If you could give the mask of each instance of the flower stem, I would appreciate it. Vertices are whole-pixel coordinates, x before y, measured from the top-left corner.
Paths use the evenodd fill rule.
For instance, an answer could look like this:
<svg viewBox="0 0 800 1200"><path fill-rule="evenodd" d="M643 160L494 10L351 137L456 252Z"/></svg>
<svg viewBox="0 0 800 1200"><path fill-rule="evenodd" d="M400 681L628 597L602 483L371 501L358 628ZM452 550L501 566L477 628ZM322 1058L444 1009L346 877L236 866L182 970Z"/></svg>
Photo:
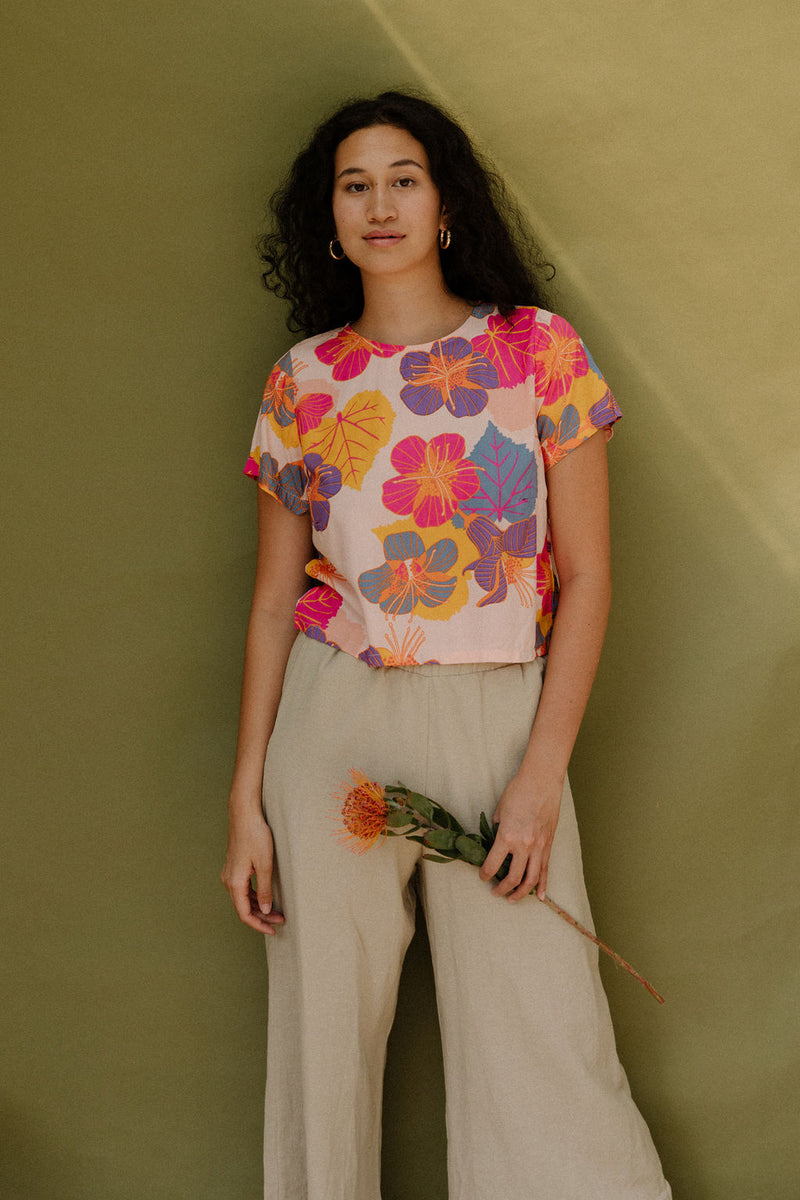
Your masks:
<svg viewBox="0 0 800 1200"><path fill-rule="evenodd" d="M588 929L579 922L548 896L544 896L540 901L545 904L612 958L617 964L621 966L633 977L640 982L659 1003L664 1004L666 999L655 990L653 986L625 960L621 956L600 940Z"/></svg>

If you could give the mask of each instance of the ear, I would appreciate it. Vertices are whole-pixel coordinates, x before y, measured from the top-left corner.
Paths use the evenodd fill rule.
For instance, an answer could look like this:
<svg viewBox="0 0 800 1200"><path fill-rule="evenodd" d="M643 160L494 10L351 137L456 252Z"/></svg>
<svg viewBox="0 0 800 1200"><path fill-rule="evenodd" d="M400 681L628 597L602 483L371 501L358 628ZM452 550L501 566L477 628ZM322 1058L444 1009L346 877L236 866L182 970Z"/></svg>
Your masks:
<svg viewBox="0 0 800 1200"><path fill-rule="evenodd" d="M445 205L442 203L440 211L440 222L439 220L440 229L444 231L449 228L449 214Z"/></svg>

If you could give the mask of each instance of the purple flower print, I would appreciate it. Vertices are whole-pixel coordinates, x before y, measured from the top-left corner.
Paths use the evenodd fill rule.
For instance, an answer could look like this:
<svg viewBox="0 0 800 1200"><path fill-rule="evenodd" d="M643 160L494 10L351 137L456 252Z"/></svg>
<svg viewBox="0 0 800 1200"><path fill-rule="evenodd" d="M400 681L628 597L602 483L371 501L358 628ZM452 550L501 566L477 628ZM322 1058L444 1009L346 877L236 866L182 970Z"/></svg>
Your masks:
<svg viewBox="0 0 800 1200"><path fill-rule="evenodd" d="M342 484L341 473L337 467L324 462L318 453L307 453L303 460L308 479L307 491L313 528L320 531L327 529L330 513L330 498L340 491Z"/></svg>

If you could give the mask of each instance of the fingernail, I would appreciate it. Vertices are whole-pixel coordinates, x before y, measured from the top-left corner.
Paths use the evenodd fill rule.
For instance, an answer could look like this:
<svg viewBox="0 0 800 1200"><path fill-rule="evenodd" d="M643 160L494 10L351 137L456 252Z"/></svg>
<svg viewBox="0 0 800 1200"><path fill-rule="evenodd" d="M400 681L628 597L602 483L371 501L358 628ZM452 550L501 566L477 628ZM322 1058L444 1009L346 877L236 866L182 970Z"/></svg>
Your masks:
<svg viewBox="0 0 800 1200"><path fill-rule="evenodd" d="M270 902L260 902L259 906L262 913L266 915L271 911L272 906Z"/></svg>

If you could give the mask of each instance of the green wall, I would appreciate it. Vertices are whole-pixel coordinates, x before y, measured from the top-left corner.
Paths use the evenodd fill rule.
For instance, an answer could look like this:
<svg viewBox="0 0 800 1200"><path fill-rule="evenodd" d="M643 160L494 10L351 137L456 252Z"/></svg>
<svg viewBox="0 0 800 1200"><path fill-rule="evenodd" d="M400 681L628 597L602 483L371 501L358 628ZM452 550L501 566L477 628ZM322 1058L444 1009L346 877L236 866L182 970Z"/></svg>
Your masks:
<svg viewBox="0 0 800 1200"><path fill-rule="evenodd" d="M436 7L418 0L228 1L8 4L2 74L13 86L4 113L10 147L4 274L13 283L4 323L9 362L4 559L10 584L5 714L2 1011L8 1025L0 1107L0 1195L11 1200L255 1200L259 1192L266 975L259 938L237 924L218 879L253 549L254 493L240 474L267 368L288 344L281 307L262 293L252 244L268 194L311 124L344 94L421 83L453 106L506 171L559 267L559 307L585 335L627 414L612 445L616 598L606 654L572 768L597 926L668 995L664 1009L613 968L606 976L622 1056L679 1200L781 1200L794 1195L800 1166L794 1119L798 1057L790 990L796 976L798 601L798 496L794 376L798 256L793 165L800 134L790 58L794 6L774 0L711 6L509 0ZM441 1073L426 943L421 935L411 948L387 1072L384 1200L445 1198Z"/></svg>

